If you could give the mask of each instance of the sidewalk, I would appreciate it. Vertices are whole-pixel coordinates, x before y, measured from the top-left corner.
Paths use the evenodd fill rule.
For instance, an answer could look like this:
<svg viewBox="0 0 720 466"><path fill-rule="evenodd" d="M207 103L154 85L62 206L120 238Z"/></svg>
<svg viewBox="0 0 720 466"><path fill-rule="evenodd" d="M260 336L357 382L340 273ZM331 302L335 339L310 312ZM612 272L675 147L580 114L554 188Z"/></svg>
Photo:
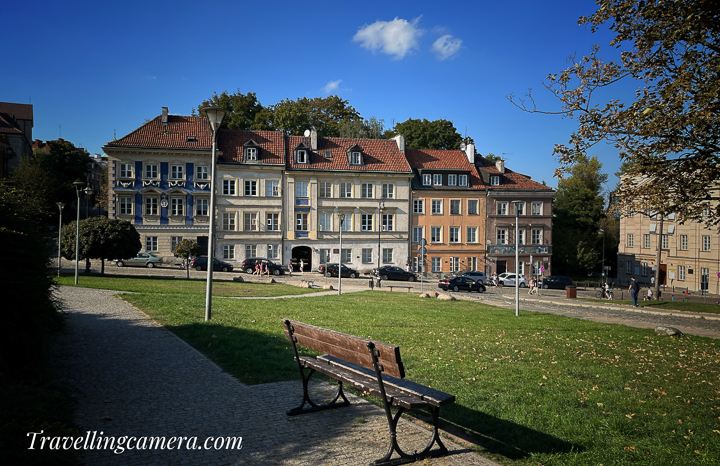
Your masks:
<svg viewBox="0 0 720 466"><path fill-rule="evenodd" d="M242 437L242 450L206 449L127 450L119 455L107 450L87 450L82 452L82 461L87 465L232 464L265 465L366 465L386 454L388 443L387 421L381 408L348 394L352 407L290 417L284 412L300 403L302 391L300 380L251 386L242 384L221 370L207 358L128 304L113 297L111 291L61 287L59 293L68 312L67 327L56 343L53 353L54 361L78 400L76 420L81 434L96 432L104 437L136 436L197 437L198 445L202 445L207 437ZM442 439L452 455L417 463L424 465L496 465L490 461L447 439ZM401 422L397 431L400 444L405 451L421 450L430 437L430 432L411 422ZM315 385L315 390L326 390L328 384Z"/></svg>

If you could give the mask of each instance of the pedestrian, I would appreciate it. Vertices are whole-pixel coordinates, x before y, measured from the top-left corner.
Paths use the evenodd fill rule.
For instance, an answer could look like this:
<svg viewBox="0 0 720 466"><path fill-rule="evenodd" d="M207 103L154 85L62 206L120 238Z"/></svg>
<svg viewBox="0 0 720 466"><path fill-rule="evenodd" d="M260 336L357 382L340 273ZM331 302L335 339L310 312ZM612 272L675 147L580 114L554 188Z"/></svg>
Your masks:
<svg viewBox="0 0 720 466"><path fill-rule="evenodd" d="M610 299L609 286L610 285L606 282L605 281L603 288L604 292L604 296L606 299Z"/></svg>
<svg viewBox="0 0 720 466"><path fill-rule="evenodd" d="M648 300L652 300L653 298L653 292L652 288L649 288L647 294L647 298Z"/></svg>
<svg viewBox="0 0 720 466"><path fill-rule="evenodd" d="M304 261L302 258L299 263L299 269L302 276L304 273Z"/></svg>
<svg viewBox="0 0 720 466"><path fill-rule="evenodd" d="M655 281L655 277L653 275L650 280L651 284L651 286L654 286Z"/></svg>
<svg viewBox="0 0 720 466"><path fill-rule="evenodd" d="M630 285L628 290L630 291L634 309L638 307L638 296L639 288L638 284L635 280L635 277L631 277L631 280Z"/></svg>
<svg viewBox="0 0 720 466"><path fill-rule="evenodd" d="M406 265L406 269L404 269L408 272L411 272L410 264L408 262Z"/></svg>
<svg viewBox="0 0 720 466"><path fill-rule="evenodd" d="M291 277L293 270L292 260L290 260L288 264L288 273Z"/></svg>

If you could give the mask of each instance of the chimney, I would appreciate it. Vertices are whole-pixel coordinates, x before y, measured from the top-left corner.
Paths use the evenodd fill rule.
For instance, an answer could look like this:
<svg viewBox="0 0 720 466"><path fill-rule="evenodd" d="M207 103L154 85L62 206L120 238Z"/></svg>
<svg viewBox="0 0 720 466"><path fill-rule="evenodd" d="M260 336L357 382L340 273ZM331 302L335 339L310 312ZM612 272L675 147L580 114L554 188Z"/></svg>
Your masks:
<svg viewBox="0 0 720 466"><path fill-rule="evenodd" d="M505 173L505 167L504 160L500 159L496 161L496 166L497 170L501 173Z"/></svg>
<svg viewBox="0 0 720 466"><path fill-rule="evenodd" d="M465 149L466 155L470 163L470 164L474 165L475 163L475 148L474 144L467 144L466 148Z"/></svg>
<svg viewBox="0 0 720 466"><path fill-rule="evenodd" d="M314 127L313 129L312 127L310 134L310 147L312 151L317 151L318 144L317 137L317 132Z"/></svg>
<svg viewBox="0 0 720 466"><path fill-rule="evenodd" d="M396 143L398 147L399 151L403 152L404 154L405 150L405 140L403 135L401 134L400 134L392 138Z"/></svg>
<svg viewBox="0 0 720 466"><path fill-rule="evenodd" d="M168 107L162 107L162 123L163 125L167 125L168 123Z"/></svg>

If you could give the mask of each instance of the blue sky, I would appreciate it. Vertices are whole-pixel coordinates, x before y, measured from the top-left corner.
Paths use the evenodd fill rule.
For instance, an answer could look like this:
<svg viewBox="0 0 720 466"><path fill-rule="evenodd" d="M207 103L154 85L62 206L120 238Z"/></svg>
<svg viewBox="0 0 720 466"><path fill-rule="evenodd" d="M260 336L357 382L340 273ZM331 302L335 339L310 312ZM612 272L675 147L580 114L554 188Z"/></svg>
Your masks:
<svg viewBox="0 0 720 466"><path fill-rule="evenodd" d="M546 75L566 69L566 59L574 53L588 54L592 43L600 43L609 54L609 32L591 33L588 27L577 25L577 19L596 10L590 0L397 2L389 1L344 2L340 1L221 1L213 2L156 0L111 2L25 0L3 3L4 37L10 40L8 59L0 76L1 101L34 104L34 137L45 140L62 137L95 153L116 134L121 137L168 107L171 114L187 114L215 92L255 92L263 106L283 100L339 94L364 116L384 119L386 127L409 118L450 119L461 133L473 137L480 154L493 153L504 156L508 167L556 188L554 143L565 143L576 123L558 116L525 114L506 101L507 94L522 95L531 87L543 109L558 110L557 102L541 85ZM614 187L620 162L613 147L601 144L591 155L598 155L611 179L606 188Z"/></svg>

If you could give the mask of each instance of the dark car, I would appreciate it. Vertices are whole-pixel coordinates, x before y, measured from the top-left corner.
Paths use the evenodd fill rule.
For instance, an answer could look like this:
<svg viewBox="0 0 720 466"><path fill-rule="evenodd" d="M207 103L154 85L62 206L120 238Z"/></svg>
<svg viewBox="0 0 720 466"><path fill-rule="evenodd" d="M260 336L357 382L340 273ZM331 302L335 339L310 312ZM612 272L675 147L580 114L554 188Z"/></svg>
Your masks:
<svg viewBox="0 0 720 466"><path fill-rule="evenodd" d="M190 262L190 268L200 271L207 270L207 265L208 261L206 256L200 256L202 257L197 257ZM221 261L217 259L214 259L213 264L213 271L231 272L234 266L226 262Z"/></svg>
<svg viewBox="0 0 720 466"><path fill-rule="evenodd" d="M263 265L263 273L267 273L267 269L269 269L271 274L276 275L280 275L285 273L285 269L280 265L276 264L269 260L264 258L255 257L253 258L248 258L243 261L241 268L244 271L249 274L255 273L258 262L261 262Z"/></svg>
<svg viewBox="0 0 720 466"><path fill-rule="evenodd" d="M396 280L409 281L411 282L416 281L417 278L415 274L407 271L399 267L391 266L384 266L377 269L378 268L373 269L373 275L380 278L382 280Z"/></svg>
<svg viewBox="0 0 720 466"><path fill-rule="evenodd" d="M465 277L470 278L476 281L480 281L483 285L487 279L486 275L484 272L472 271L467 271L459 274L458 276L462 276Z"/></svg>
<svg viewBox="0 0 720 466"><path fill-rule="evenodd" d="M481 294L487 290L485 286L480 280L473 280L472 278L461 276L460 276L449 279L443 279L438 282L438 287L446 291L450 290L456 292L462 290L471 292L476 291Z"/></svg>
<svg viewBox="0 0 720 466"><path fill-rule="evenodd" d="M350 268L343 264L341 270L342 277L355 278L359 277L360 275L358 271ZM338 277L338 264L328 264L326 268L326 275L330 277Z"/></svg>
<svg viewBox="0 0 720 466"><path fill-rule="evenodd" d="M545 277L542 281L542 289L565 289L569 285L573 285L573 282L570 278L562 276L551 276Z"/></svg>

